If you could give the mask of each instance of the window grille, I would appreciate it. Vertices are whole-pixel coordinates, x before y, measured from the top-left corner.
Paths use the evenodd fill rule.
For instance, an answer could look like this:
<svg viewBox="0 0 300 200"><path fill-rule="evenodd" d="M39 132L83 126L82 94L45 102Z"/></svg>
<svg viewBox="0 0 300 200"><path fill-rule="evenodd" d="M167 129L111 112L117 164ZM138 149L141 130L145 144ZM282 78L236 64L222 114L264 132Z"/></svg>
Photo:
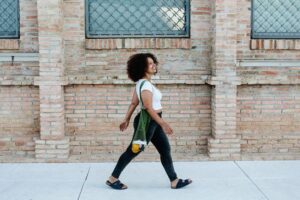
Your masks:
<svg viewBox="0 0 300 200"><path fill-rule="evenodd" d="M300 38L300 0L252 0L252 27L251 34L253 39L258 38L262 39L266 38L271 39L280 39L284 38L288 39L293 38Z"/></svg>
<svg viewBox="0 0 300 200"><path fill-rule="evenodd" d="M19 0L1 0L0 7L0 39L7 38L19 38Z"/></svg>
<svg viewBox="0 0 300 200"><path fill-rule="evenodd" d="M123 37L189 37L190 31L190 0L85 0L86 20L86 38L100 38Z"/></svg>

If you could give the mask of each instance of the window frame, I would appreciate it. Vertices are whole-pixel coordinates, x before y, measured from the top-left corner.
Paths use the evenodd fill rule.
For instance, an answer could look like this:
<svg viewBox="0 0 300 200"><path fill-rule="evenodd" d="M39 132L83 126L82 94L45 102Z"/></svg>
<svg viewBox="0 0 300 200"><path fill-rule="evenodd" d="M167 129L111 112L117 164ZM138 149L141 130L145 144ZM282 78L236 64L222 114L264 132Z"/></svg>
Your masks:
<svg viewBox="0 0 300 200"><path fill-rule="evenodd" d="M85 9L84 7L85 13L84 15L85 19L85 38L88 39L116 39L121 38L123 39L128 38L132 39L137 38L141 39L142 38L186 38L190 38L191 36L191 3L190 1L192 0L186 0L186 6L187 8L185 13L186 27L186 33L183 35L138 35L111 35L107 36L90 34L88 29L89 27L88 6L89 0L85 0Z"/></svg>
<svg viewBox="0 0 300 200"><path fill-rule="evenodd" d="M16 26L17 33L15 35L11 35L11 36L8 35L4 36L0 35L0 40L3 39L20 39L20 0L16 0L17 2L17 25L16 23L17 27Z"/></svg>
<svg viewBox="0 0 300 200"><path fill-rule="evenodd" d="M259 34L254 34L254 1L256 0L251 0L251 35L250 33L251 39L286 39L290 40L295 39L300 39L300 32L297 34L293 36L281 35L280 37L280 33L276 33L272 35L269 33L263 33L263 35Z"/></svg>

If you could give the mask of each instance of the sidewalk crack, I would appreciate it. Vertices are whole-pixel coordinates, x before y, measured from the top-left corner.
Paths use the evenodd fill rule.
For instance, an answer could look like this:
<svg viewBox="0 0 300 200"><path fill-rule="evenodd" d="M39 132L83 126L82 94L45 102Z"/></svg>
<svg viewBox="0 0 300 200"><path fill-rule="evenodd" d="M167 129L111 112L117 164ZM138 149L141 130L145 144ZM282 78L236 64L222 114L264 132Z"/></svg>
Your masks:
<svg viewBox="0 0 300 200"><path fill-rule="evenodd" d="M89 167L87 174L83 183L79 194L77 200L80 200L80 197L84 186L88 177L89 173L91 167Z"/></svg>
<svg viewBox="0 0 300 200"><path fill-rule="evenodd" d="M270 200L268 197L258 186L250 177L240 166L235 160L234 162L237 166L243 173L252 183L260 192L267 200Z"/></svg>

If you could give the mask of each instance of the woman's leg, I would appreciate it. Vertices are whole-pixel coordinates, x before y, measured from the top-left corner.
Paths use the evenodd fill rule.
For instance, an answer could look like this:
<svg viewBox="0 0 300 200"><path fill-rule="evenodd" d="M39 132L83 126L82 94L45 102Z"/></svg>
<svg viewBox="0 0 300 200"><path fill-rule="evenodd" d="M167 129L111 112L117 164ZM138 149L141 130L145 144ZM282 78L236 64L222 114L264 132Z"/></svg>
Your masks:
<svg viewBox="0 0 300 200"><path fill-rule="evenodd" d="M120 157L111 175L116 178L120 178L119 177L121 173L124 169L134 157L135 157L141 152L135 153L133 153L131 149L131 143L127 148L126 150Z"/></svg>
<svg viewBox="0 0 300 200"><path fill-rule="evenodd" d="M125 152L120 156L118 161L111 175L115 178L117 178L118 179L120 175L123 170L133 158L137 156L140 152L136 153L133 153L131 149L131 145L132 139L131 141ZM134 126L134 131L136 130L140 114L139 112L135 117L134 119L133 128ZM133 137L132 138L133 140Z"/></svg>
<svg viewBox="0 0 300 200"><path fill-rule="evenodd" d="M171 155L171 150L169 142L165 132L163 130L160 125L157 124L157 127L151 140L151 141L156 148L160 154L160 156L161 162L171 182L177 179L177 175L174 169L173 163Z"/></svg>
<svg viewBox="0 0 300 200"><path fill-rule="evenodd" d="M134 158L139 154L142 152L134 153L133 153L131 149L133 143L130 143L126 150L120 157L111 175L116 178L118 179L121 173L125 168L131 161ZM156 124L154 120L151 120L150 122L146 136L147 144L150 142L151 138L152 137L157 126L157 122ZM138 113L136 117L134 119L134 130L136 130L138 124L140 113ZM130 141L132 142L132 140Z"/></svg>
<svg viewBox="0 0 300 200"><path fill-rule="evenodd" d="M168 138L166 134L160 125L157 125L157 127L152 138L151 137L151 141L154 145L160 154L160 156L161 162L168 176L171 183L171 188L175 189L184 187L192 182L192 180L191 179L187 179L183 180L177 178L177 175L174 169L173 163L171 155L171 150Z"/></svg>

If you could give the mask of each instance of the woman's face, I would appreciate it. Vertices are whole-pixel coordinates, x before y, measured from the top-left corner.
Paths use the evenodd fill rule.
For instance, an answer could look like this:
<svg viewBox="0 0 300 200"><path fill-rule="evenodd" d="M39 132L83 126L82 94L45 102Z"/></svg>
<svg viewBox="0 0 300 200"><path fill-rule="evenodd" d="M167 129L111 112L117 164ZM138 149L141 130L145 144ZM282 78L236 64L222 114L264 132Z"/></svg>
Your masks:
<svg viewBox="0 0 300 200"><path fill-rule="evenodd" d="M148 68L147 72L151 74L155 74L157 70L156 66L157 68L157 66L154 62L152 58L148 57L147 60L148 64Z"/></svg>

